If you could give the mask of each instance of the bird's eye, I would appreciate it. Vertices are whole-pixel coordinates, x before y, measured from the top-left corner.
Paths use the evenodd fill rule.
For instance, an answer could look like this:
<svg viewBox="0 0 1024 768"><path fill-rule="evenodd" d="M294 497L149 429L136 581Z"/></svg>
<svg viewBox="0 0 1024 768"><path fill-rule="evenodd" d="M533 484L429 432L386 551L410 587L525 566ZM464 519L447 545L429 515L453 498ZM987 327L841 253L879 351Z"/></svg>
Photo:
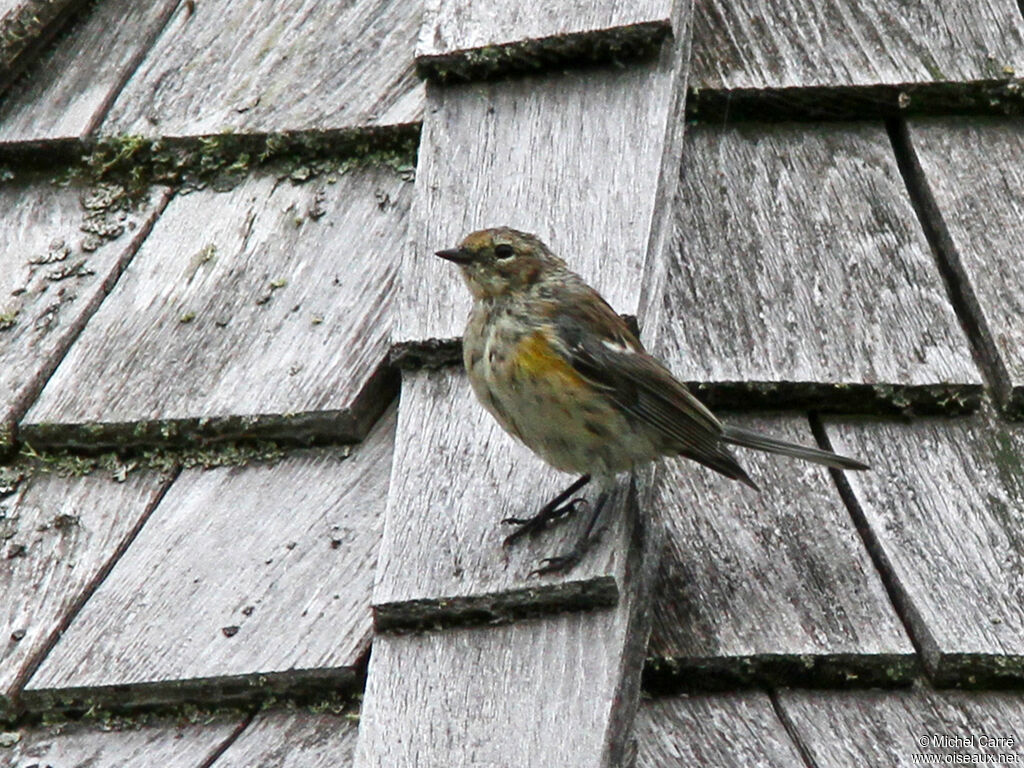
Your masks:
<svg viewBox="0 0 1024 768"><path fill-rule="evenodd" d="M515 250L510 244L500 244L495 246L494 250L495 256L499 259L508 259L515 255Z"/></svg>

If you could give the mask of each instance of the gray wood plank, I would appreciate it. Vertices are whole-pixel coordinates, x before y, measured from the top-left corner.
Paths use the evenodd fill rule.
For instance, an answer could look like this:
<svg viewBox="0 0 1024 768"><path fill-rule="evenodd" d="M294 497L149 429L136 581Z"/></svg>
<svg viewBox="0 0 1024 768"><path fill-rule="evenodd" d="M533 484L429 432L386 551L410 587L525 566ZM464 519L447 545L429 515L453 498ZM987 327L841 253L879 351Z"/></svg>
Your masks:
<svg viewBox="0 0 1024 768"><path fill-rule="evenodd" d="M624 600L617 609L567 614L495 627L450 629L438 632L379 636L375 639L361 717L355 765L359 767L409 765L496 768L515 765L618 766L636 707L640 657L647 634L634 623L632 601Z"/></svg>
<svg viewBox="0 0 1024 768"><path fill-rule="evenodd" d="M672 140L682 124L675 121L674 90L686 71L667 46L660 61L616 70L597 69L484 84L428 88L428 105L420 148L412 247L402 264L402 284L416 287L402 292L396 342L405 343L461 337L470 297L455 271L432 254L440 248L451 247L474 229L504 225L535 233L606 297L619 312L636 315L648 251L660 253L660 228L656 225L667 203L662 178L675 178L677 165L663 172L663 160L678 158Z"/></svg>
<svg viewBox="0 0 1024 768"><path fill-rule="evenodd" d="M905 691L834 691L784 690L779 693L780 710L815 765L821 768L862 767L866 768L934 764L1018 764L1024 761L1024 702L1019 693L936 691L927 687ZM943 737L952 739L951 746L942 747ZM954 746L956 738L973 741ZM1011 739L1013 744L992 742L999 739Z"/></svg>
<svg viewBox="0 0 1024 768"><path fill-rule="evenodd" d="M138 247L167 198L165 192L156 190L147 204L135 211L111 188L100 190L54 184L49 176L20 173L0 184L0 209L5 212L0 221L0 444L4 443L3 426L21 416ZM86 230L103 231L109 236L99 237Z"/></svg>
<svg viewBox="0 0 1024 768"><path fill-rule="evenodd" d="M205 0L199 3L183 3L153 48L118 98L100 132L171 136L218 133L227 130L239 132L326 129L407 124L421 119L424 89L413 73L413 51L420 23L420 4L402 0L358 0L324 3L313 0L274 0L270 2L238 2L234 0Z"/></svg>
<svg viewBox="0 0 1024 768"><path fill-rule="evenodd" d="M668 461L658 470L651 507L667 530L654 607L654 624L650 648L652 677L666 676L658 684L670 688L675 683L697 686L756 681L883 682L906 679L914 665L914 651L827 470L790 459L740 450L737 456L763 490L759 493L683 459ZM786 416L729 418L725 420L792 441L815 445L808 423L801 418ZM866 474L885 473L885 465L869 451L852 451L879 468Z"/></svg>
<svg viewBox="0 0 1024 768"><path fill-rule="evenodd" d="M0 557L4 564L0 571L0 659L0 709L16 693L58 634L130 541L164 488L167 480L155 472L133 473L123 482L115 482L106 472L71 478L49 473L24 475L31 470L7 466L0 496Z"/></svg>
<svg viewBox="0 0 1024 768"><path fill-rule="evenodd" d="M827 435L838 450L853 451L870 459L876 471L846 476L852 496L873 541L876 553L893 583L901 612L906 615L929 670L939 681L968 685L1001 679L1024 680L1024 536L1021 524L1024 493L1024 427L997 421L989 412L958 420L924 419L910 423L825 421Z"/></svg>
<svg viewBox="0 0 1024 768"><path fill-rule="evenodd" d="M499 522L507 517L529 517L576 478L553 470L505 432L477 402L462 371L449 368L438 371L404 371L386 525L379 558L373 601L378 628L449 621L505 619L538 610L614 604L634 580L627 581L628 561L638 554L633 536L635 519L627 498L628 484L625 479L605 518L608 526L600 543L568 575L530 576L542 558L561 554L570 547L587 515L579 515L533 538L526 537L505 550L501 542L511 529ZM580 494L594 501L595 491Z"/></svg>
<svg viewBox="0 0 1024 768"><path fill-rule="evenodd" d="M118 768L131 765L148 766L157 765L169 768L201 768L240 726L240 721L220 717L214 720L195 724L154 723L145 725L119 724L66 724L11 731L17 741L10 747L0 746L0 759L10 768Z"/></svg>
<svg viewBox="0 0 1024 768"><path fill-rule="evenodd" d="M268 176L252 177L227 194L208 190L174 198L138 255L49 382L25 420L24 435L40 443L76 442L125 444L172 440L196 434L261 434L303 439L315 436L358 440L394 393L383 365L390 340L395 273L403 247L412 186L391 169L373 168L297 185Z"/></svg>
<svg viewBox="0 0 1024 768"><path fill-rule="evenodd" d="M714 766L744 768L748 766L790 768L803 765L803 760L776 714L768 696L761 692L731 693L661 697L643 702L637 717L636 736L638 747L637 768L682 768L692 766Z"/></svg>
<svg viewBox="0 0 1024 768"><path fill-rule="evenodd" d="M262 711L221 756L213 764L214 768L279 768L283 766L301 766L305 768L347 768L353 764L358 730L357 721L347 716L328 713L314 713L306 709Z"/></svg>
<svg viewBox="0 0 1024 768"><path fill-rule="evenodd" d="M5 0L0 5L0 94L8 87L32 58L47 41L51 39L70 17L84 4L82 0Z"/></svg>
<svg viewBox="0 0 1024 768"><path fill-rule="evenodd" d="M673 0L609 1L597 3L527 1L516 3L489 3L476 0L429 0L424 7L423 22L416 50L417 64L422 73L445 80L454 76L466 78L504 74L519 69L535 71L546 66L618 59L634 54L655 51L659 42L672 32ZM677 10L688 4L678 3Z"/></svg>
<svg viewBox="0 0 1024 768"><path fill-rule="evenodd" d="M696 125L686 132L683 179L678 189L673 253L669 261L664 301L648 301L642 326L650 331L648 345L673 362L673 371L685 381L705 383L719 402L763 403L770 406L815 404L849 410L914 407L924 410L975 408L980 398L981 378L903 184L887 134L880 123L788 124L747 123L728 126Z"/></svg>
<svg viewBox="0 0 1024 768"><path fill-rule="evenodd" d="M80 698L85 688L95 699L106 689L121 701L168 702L196 690L216 699L220 680L317 669L335 675L334 685L353 682L353 668L368 649L371 631L369 601L393 445L394 411L381 420L365 442L351 450L331 449L293 454L277 463L230 468L185 470L174 483L134 543L55 646L26 687L36 702L47 698L59 704ZM136 694L123 686L141 686Z"/></svg>
<svg viewBox="0 0 1024 768"><path fill-rule="evenodd" d="M166 22L179 0L143 3L126 0L113 0L90 6L76 21L71 31L32 62L31 66L0 102L0 142L32 141L85 136L103 116L120 89Z"/></svg>
<svg viewBox="0 0 1024 768"><path fill-rule="evenodd" d="M1024 158L1024 131L1019 120L984 120L919 119L910 122L908 128L913 150L940 226L940 245L965 296L968 310L978 328L980 344L989 360L993 381L1002 402L1013 414L1024 415L1024 279L1019 268L1020 254L1024 245L1024 199L1022 165Z"/></svg>
<svg viewBox="0 0 1024 768"><path fill-rule="evenodd" d="M1024 21L1014 0L950 0L940 3L876 0L852 5L842 0L802 0L781 4L769 1L699 0L694 18L693 85L700 89L757 90L817 86L846 86L1002 79L1024 70Z"/></svg>

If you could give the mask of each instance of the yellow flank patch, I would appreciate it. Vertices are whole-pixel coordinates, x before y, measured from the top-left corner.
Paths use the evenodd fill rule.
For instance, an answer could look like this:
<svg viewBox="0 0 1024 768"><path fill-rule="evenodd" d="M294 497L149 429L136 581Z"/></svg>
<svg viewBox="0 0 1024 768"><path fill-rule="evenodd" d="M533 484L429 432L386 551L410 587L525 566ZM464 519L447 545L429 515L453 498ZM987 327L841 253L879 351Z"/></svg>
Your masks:
<svg viewBox="0 0 1024 768"><path fill-rule="evenodd" d="M550 345L542 331L538 331L517 344L515 363L522 373L533 378L548 380L553 386L582 386L585 382L575 370Z"/></svg>

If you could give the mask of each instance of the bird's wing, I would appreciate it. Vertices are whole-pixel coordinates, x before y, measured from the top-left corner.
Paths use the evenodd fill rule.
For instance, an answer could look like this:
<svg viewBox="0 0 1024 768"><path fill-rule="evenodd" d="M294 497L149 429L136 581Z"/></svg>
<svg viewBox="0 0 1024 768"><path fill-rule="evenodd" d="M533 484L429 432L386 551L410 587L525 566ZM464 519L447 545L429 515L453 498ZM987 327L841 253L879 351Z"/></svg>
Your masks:
<svg viewBox="0 0 1024 768"><path fill-rule="evenodd" d="M565 302L551 319L563 353L572 367L594 386L603 390L628 414L655 429L682 453L703 462L719 464L728 454L719 442L723 429L718 419L657 360L647 353L623 320L598 296L598 301ZM725 474L735 475L735 468Z"/></svg>

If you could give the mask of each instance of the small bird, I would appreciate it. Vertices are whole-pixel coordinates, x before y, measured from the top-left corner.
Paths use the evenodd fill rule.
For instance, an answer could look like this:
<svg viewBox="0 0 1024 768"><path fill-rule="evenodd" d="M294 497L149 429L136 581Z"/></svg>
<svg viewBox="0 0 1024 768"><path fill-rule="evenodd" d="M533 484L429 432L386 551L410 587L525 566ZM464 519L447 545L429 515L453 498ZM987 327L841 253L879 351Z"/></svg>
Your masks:
<svg viewBox="0 0 1024 768"><path fill-rule="evenodd" d="M684 456L757 490L757 486L727 448L732 445L785 455L839 469L867 470L865 463L824 450L794 444L720 422L662 363L650 355L623 320L602 297L534 235L504 227L473 231L455 248L435 252L437 256L457 264L474 300L463 338L464 365L475 395L505 430L557 470L582 475L531 517L504 520L518 528L505 539L505 546L586 505L585 500L570 498L593 479L600 487L588 521L570 552L543 560L535 575L572 569L594 539L594 527L614 487L616 476L662 457Z"/></svg>

